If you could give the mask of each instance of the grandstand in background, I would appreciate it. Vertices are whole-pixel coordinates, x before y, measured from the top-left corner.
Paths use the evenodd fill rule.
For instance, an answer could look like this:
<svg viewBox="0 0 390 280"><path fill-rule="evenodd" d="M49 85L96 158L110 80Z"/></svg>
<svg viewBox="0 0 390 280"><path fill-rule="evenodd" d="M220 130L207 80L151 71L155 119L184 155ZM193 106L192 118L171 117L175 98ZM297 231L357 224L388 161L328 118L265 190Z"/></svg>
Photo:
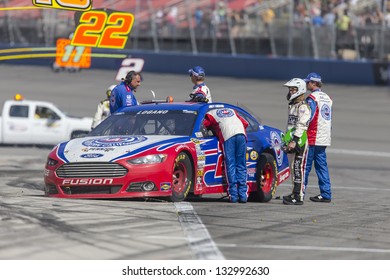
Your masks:
<svg viewBox="0 0 390 280"><path fill-rule="evenodd" d="M384 0L327 0L199 0L195 1L187 0L93 0L93 9L110 9L134 13L135 21L126 48L134 50L149 50L153 52L182 52L196 54L205 53L228 54L232 55L245 54L278 57L297 57L388 61L390 52L390 1ZM57 38L68 37L75 29L75 12L67 10L32 8L32 0L0 0L0 8L27 7L21 10L4 9L0 10L0 44L11 46L55 46Z"/></svg>

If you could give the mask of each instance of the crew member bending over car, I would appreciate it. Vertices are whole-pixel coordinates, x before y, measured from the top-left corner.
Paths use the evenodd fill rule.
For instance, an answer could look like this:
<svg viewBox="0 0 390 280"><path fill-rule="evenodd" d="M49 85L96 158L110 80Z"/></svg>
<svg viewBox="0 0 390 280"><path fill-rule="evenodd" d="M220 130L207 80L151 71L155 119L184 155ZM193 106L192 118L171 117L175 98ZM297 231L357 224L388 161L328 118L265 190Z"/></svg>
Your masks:
<svg viewBox="0 0 390 280"><path fill-rule="evenodd" d="M305 100L306 84L304 80L298 78L294 78L283 85L288 88L287 100L289 101L288 110L288 119L286 133L287 134L291 132L292 138L290 142L285 144L287 145L286 150L288 154L292 176L293 189L291 194L283 197L283 203L289 205L302 205L304 196L304 183L305 163L307 156L307 148L308 144L307 139L307 130L310 118L310 108Z"/></svg>
<svg viewBox="0 0 390 280"><path fill-rule="evenodd" d="M130 71L119 85L118 85L112 90L110 98L110 113L112 114L119 109L123 107L131 106L139 104L134 94L136 91L137 87L141 85L141 77L140 73L134 71Z"/></svg>
<svg viewBox="0 0 390 280"><path fill-rule="evenodd" d="M91 129L93 129L100 123L110 115L110 101L109 99L111 95L112 90L114 89L116 85L111 85L106 91L107 98L106 98L99 102L96 113L95 113L92 124Z"/></svg>
<svg viewBox="0 0 390 280"><path fill-rule="evenodd" d="M187 70L190 75L191 80L194 85L193 90L190 94L190 98L189 102L200 102L211 103L212 101L210 90L206 85L204 81L205 79L205 72L203 68L199 66L196 66L191 69Z"/></svg>
<svg viewBox="0 0 390 280"><path fill-rule="evenodd" d="M235 110L226 108L212 109L205 115L204 124L205 128L210 129L216 134L221 145L224 156L225 168L228 185L228 194L231 202L235 204L238 200L241 203L246 203L248 196L247 178L246 157L246 129L248 125L247 121L237 114Z"/></svg>

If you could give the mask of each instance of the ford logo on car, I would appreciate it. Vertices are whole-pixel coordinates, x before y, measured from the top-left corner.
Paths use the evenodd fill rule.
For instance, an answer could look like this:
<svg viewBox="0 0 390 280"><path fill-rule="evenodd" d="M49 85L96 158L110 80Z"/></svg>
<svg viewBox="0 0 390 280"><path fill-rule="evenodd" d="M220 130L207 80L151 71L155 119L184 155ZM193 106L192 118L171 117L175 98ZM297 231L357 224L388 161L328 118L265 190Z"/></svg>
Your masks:
<svg viewBox="0 0 390 280"><path fill-rule="evenodd" d="M86 158L98 158L103 156L103 154L93 153L91 154L83 154L79 157Z"/></svg>

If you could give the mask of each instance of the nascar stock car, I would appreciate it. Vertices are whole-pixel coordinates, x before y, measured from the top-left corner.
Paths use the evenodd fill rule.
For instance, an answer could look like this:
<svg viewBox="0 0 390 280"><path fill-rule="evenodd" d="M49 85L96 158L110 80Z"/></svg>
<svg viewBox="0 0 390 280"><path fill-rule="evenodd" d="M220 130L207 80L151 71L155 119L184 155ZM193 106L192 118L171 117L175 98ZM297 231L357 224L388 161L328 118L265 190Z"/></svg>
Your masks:
<svg viewBox="0 0 390 280"><path fill-rule="evenodd" d="M197 196L208 194L226 193L227 187L223 164L223 153L217 137L203 127L203 119L208 110L231 108L248 121L247 134L247 182L249 189L249 201L267 202L272 199L278 185L289 177L290 173L287 156L281 148L281 130L264 125L252 114L240 107L223 103L199 103L189 102L175 103L157 102L153 103L123 108L106 119L86 136L61 143L54 147L48 156L44 172L45 196L64 198L160 198L175 202L184 200L188 195Z"/></svg>

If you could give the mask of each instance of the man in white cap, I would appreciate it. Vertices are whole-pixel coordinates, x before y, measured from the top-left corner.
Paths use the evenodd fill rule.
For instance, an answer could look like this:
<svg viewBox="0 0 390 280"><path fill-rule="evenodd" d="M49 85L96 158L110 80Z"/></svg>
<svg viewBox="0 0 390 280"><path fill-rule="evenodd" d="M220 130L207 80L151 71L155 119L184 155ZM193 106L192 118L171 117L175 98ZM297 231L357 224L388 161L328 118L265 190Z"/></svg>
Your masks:
<svg viewBox="0 0 390 280"><path fill-rule="evenodd" d="M332 112L332 99L321 89L322 85L322 80L320 75L315 72L308 74L305 80L307 88L311 93L306 100L311 109L311 114L309 126L307 131L309 148L305 169L305 177L304 184L306 189L308 182L308 178L312 167L313 161L317 175L320 190L320 194L309 198L314 202L331 202L332 196L330 179L327 162L326 151L326 147L331 145Z"/></svg>

